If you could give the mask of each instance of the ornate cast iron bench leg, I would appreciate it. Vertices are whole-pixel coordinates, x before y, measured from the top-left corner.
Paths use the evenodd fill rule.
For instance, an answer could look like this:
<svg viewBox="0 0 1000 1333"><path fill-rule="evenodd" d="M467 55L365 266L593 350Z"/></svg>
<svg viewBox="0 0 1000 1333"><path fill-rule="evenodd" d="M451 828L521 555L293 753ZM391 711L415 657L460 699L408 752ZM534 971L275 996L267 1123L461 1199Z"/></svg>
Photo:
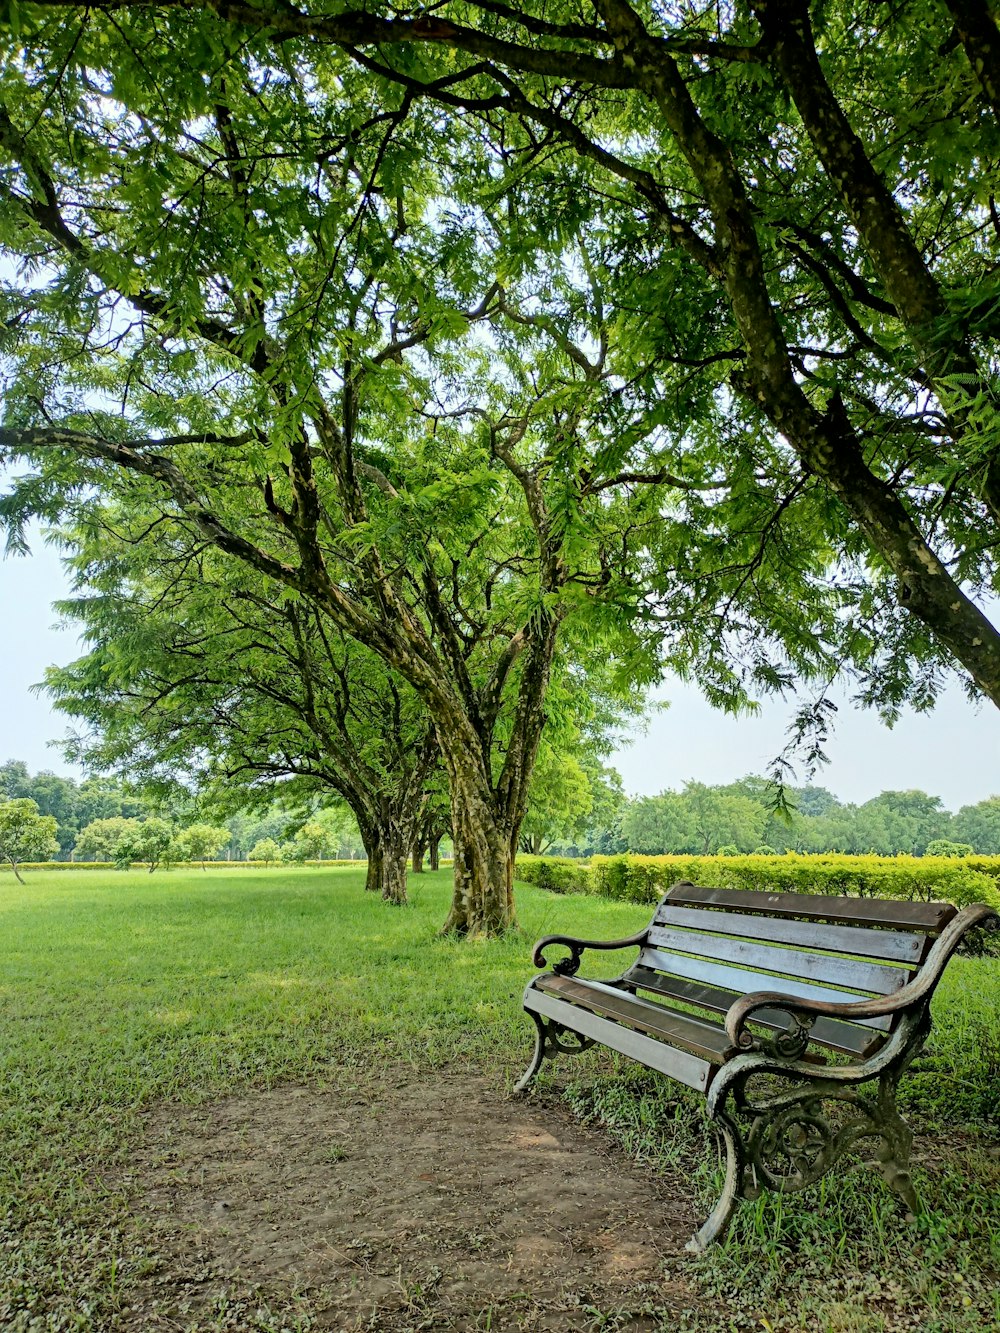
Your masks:
<svg viewBox="0 0 1000 1333"><path fill-rule="evenodd" d="M727 1170L725 1188L711 1215L687 1247L698 1252L723 1236L739 1200L756 1198L763 1188L779 1194L795 1193L814 1184L837 1167L847 1154L858 1154L881 1173L889 1188L913 1215L920 1210L908 1168L912 1134L895 1106L896 1083L923 1038L920 1032L918 1041L855 1084L830 1077L810 1077L802 1067L781 1070L766 1057L740 1056L709 1096L709 1112L727 1146ZM766 1084L755 1092L748 1085L763 1074ZM862 1153L862 1145L875 1140L875 1152ZM786 1078L792 1078L792 1086L776 1089ZM876 1095L868 1095L862 1090L866 1082Z"/></svg>
<svg viewBox="0 0 1000 1333"><path fill-rule="evenodd" d="M540 1070L545 1058L554 1059L557 1054L576 1055L580 1054L594 1044L593 1040L562 1027L556 1023L544 1019L534 1011L529 1011L537 1029L535 1047L531 1060L525 1072L514 1087L513 1096L525 1092Z"/></svg>
<svg viewBox="0 0 1000 1333"><path fill-rule="evenodd" d="M526 1070L513 1089L513 1095L519 1095L526 1091L528 1087L538 1073L545 1059L547 1042L546 1025L539 1015L533 1012L531 1014L536 1026L536 1038L534 1052Z"/></svg>
<svg viewBox="0 0 1000 1333"><path fill-rule="evenodd" d="M725 1184L721 1195L714 1209L701 1227L691 1238L685 1248L689 1253L702 1253L714 1243L723 1239L740 1199L745 1197L743 1187L747 1161L742 1136L738 1126L724 1111L715 1116L714 1122L726 1146L727 1155Z"/></svg>

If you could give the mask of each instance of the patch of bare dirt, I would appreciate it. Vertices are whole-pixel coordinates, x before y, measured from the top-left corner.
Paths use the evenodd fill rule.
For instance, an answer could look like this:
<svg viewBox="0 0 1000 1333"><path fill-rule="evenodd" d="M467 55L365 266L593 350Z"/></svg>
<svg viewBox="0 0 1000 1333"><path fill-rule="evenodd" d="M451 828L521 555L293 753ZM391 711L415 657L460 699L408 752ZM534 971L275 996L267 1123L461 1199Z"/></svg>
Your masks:
<svg viewBox="0 0 1000 1333"><path fill-rule="evenodd" d="M137 1327L191 1329L496 1330L527 1329L558 1333L595 1328L640 1332L678 1325L696 1300L684 1277L670 1272L697 1222L684 1181L673 1190L613 1149L599 1131L577 1124L555 1100L513 1101L485 1078L452 1072L416 1079L398 1074L364 1090L287 1086L193 1108L166 1107L150 1114L145 1141L126 1183L135 1211L159 1258L133 1309Z"/></svg>

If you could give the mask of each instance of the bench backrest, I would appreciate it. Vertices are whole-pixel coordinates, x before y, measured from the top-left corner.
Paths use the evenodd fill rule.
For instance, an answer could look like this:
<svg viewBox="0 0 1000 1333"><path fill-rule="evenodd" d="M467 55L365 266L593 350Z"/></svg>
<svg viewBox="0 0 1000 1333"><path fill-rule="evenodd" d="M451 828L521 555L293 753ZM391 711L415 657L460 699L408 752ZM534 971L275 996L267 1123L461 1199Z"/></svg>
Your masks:
<svg viewBox="0 0 1000 1333"><path fill-rule="evenodd" d="M916 974L935 939L957 912L953 904L938 902L900 902L846 897L703 888L685 882L674 885L657 906L645 946L625 978L635 988L716 1014L724 1014L737 996L766 990L839 1003L895 993ZM851 1054L869 1054L885 1040L896 1019L884 1017L857 1022L820 1018L813 1027L812 1040L833 1050ZM777 1030L788 1026L788 1014L765 1010L758 1017L763 1027Z"/></svg>

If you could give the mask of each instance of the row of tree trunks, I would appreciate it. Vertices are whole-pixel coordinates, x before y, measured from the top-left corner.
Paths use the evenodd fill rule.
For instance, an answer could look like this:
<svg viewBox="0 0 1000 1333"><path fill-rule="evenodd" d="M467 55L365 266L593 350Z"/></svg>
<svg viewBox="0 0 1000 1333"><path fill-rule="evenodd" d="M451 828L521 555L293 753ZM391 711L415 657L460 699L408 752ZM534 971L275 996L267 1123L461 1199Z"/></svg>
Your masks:
<svg viewBox="0 0 1000 1333"><path fill-rule="evenodd" d="M412 845L412 869L415 874L423 873L425 856L428 860L431 872L439 870L439 853L440 843L445 834L447 827L442 811L431 803L431 808L426 811Z"/></svg>

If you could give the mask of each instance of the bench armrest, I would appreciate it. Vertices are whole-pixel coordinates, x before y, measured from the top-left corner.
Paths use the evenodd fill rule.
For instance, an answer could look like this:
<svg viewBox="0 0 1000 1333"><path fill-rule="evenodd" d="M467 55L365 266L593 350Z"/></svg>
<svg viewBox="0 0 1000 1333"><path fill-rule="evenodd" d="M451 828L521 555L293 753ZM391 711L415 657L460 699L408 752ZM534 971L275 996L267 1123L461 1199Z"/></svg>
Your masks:
<svg viewBox="0 0 1000 1333"><path fill-rule="evenodd" d="M548 967L543 951L550 946L557 945L570 949L570 956L561 960L554 965L552 970L559 975L574 976L579 969L582 953L586 950L613 950L630 947L641 947L646 941L648 934L648 927L638 933L625 939L610 941L590 941L562 935L552 935L544 937L536 943L533 954L534 965L538 967Z"/></svg>
<svg viewBox="0 0 1000 1333"><path fill-rule="evenodd" d="M726 1030L734 1045L743 1050L752 1048L756 1040L746 1025L761 1008L778 1008L790 1014L794 1026L784 1037L785 1054L794 1055L805 1048L808 1032L816 1018L822 1016L852 1020L875 1018L898 1013L929 998L937 984L948 960L968 930L989 920L1000 921L998 913L986 904L975 904L965 908L953 919L934 944L916 977L895 993L854 1002L829 1002L796 997L777 991L758 991L736 999L726 1014ZM776 1045L780 1051L783 1045L780 1036Z"/></svg>

